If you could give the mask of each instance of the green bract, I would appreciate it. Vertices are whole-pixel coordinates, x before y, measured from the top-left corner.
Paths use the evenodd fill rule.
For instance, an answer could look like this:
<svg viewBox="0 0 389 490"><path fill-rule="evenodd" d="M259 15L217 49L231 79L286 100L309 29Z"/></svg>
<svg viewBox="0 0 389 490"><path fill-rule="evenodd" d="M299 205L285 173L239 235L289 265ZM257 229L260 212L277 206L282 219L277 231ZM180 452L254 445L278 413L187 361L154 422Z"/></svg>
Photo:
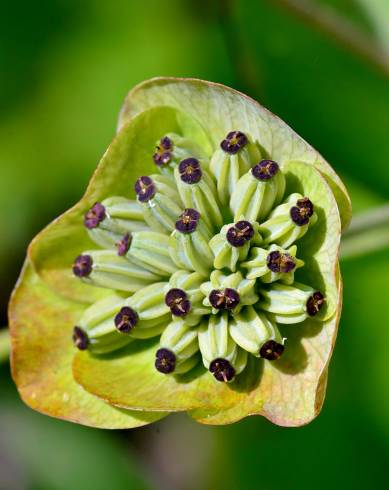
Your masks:
<svg viewBox="0 0 389 490"><path fill-rule="evenodd" d="M222 85L191 79L158 78L143 83L130 92L121 111L118 133L102 159L82 200L39 234L30 245L26 262L10 304L13 376L25 402L41 412L90 426L120 428L147 424L176 411L185 411L200 423L227 424L253 414L263 415L278 425L295 426L306 424L319 413L324 399L328 365L336 335L341 306L341 280L337 261L342 227L347 226L351 215L350 201L342 182L324 159L284 123L248 97Z"/></svg>

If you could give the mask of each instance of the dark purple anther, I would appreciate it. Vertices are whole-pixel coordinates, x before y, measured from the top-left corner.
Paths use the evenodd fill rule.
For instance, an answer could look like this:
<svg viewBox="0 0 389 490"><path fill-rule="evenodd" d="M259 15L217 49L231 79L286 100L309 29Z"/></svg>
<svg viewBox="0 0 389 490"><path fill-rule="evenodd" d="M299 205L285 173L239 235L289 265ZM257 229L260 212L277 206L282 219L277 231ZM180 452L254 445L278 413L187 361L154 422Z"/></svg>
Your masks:
<svg viewBox="0 0 389 490"><path fill-rule="evenodd" d="M210 363L209 370L213 375L217 381L224 382L228 382L232 380L235 376L235 369L231 365L228 360L221 358L217 358Z"/></svg>
<svg viewBox="0 0 389 490"><path fill-rule="evenodd" d="M197 183L201 180L202 174L201 166L198 160L194 158L188 158L181 161L178 168L180 175L182 181L188 184L192 184Z"/></svg>
<svg viewBox="0 0 389 490"><path fill-rule="evenodd" d="M270 341L265 342L261 348L259 353L261 357L266 359L272 361L276 360L280 358L284 351L284 345L280 344L273 340L268 340Z"/></svg>
<svg viewBox="0 0 389 490"><path fill-rule="evenodd" d="M232 131L227 134L225 139L221 142L220 147L226 152L230 154L235 154L249 142L245 134L239 131Z"/></svg>
<svg viewBox="0 0 389 490"><path fill-rule="evenodd" d="M74 346L80 350L86 350L88 347L89 343L89 339L87 333L81 328L77 326L75 326L73 330L72 341L73 339Z"/></svg>
<svg viewBox="0 0 389 490"><path fill-rule="evenodd" d="M156 188L154 182L150 177L146 176L141 176L143 177L138 178L135 184L135 191L140 202L146 202L153 198L156 192Z"/></svg>
<svg viewBox="0 0 389 490"><path fill-rule="evenodd" d="M313 295L308 298L306 305L306 309L308 314L313 317L313 316L317 315L323 306L325 301L325 299L323 295L320 291L315 291Z"/></svg>
<svg viewBox="0 0 389 490"><path fill-rule="evenodd" d="M226 235L228 241L232 246L237 247L241 247L247 242L251 240L254 234L254 229L250 222L241 220L243 221L239 221L229 228Z"/></svg>
<svg viewBox="0 0 389 490"><path fill-rule="evenodd" d="M240 300L240 296L238 292L234 289L230 288L226 288L223 290L212 290L209 295L209 300L211 304L215 309L222 310L231 310L235 308L239 304Z"/></svg>
<svg viewBox="0 0 389 490"><path fill-rule="evenodd" d="M132 239L132 234L128 233L116 244L117 248L117 252L119 256L125 256L128 251L130 247Z"/></svg>
<svg viewBox="0 0 389 490"><path fill-rule="evenodd" d="M296 264L294 258L290 254L286 253L282 253L278 251L273 251L268 254L267 259L267 266L272 272L277 273L289 273L295 268Z"/></svg>
<svg viewBox="0 0 389 490"><path fill-rule="evenodd" d="M165 348L160 348L156 353L155 368L160 372L164 374L168 374L174 372L176 363L176 357L174 353L169 350Z"/></svg>
<svg viewBox="0 0 389 490"><path fill-rule="evenodd" d="M73 274L78 277L86 277L91 273L92 269L93 261L91 256L89 255L81 255L76 258L76 259L72 266Z"/></svg>
<svg viewBox="0 0 389 490"><path fill-rule="evenodd" d="M297 200L295 207L294 205L290 210L290 215L293 222L300 226L306 225L309 221L310 217L312 216L314 211L314 207L311 201L306 197Z"/></svg>
<svg viewBox="0 0 389 490"><path fill-rule="evenodd" d="M132 308L128 307L122 307L115 317L114 322L116 327L119 332L124 333L128 333L134 328L137 323L139 318L137 313Z"/></svg>
<svg viewBox="0 0 389 490"><path fill-rule="evenodd" d="M91 229L96 228L100 223L102 221L105 219L106 215L105 207L99 202L96 202L89 211L85 214L84 219L84 224L86 228Z"/></svg>
<svg viewBox="0 0 389 490"><path fill-rule="evenodd" d="M158 166L162 166L166 165L171 161L172 157L173 144L171 139L166 136L161 139L159 144L156 148L156 151L153 156L154 161Z"/></svg>
<svg viewBox="0 0 389 490"><path fill-rule="evenodd" d="M171 288L167 293L165 297L165 301L166 305L170 308L171 312L174 316L182 317L186 316L189 312L191 308L191 303L188 298L186 293L182 290L177 288Z"/></svg>
<svg viewBox="0 0 389 490"><path fill-rule="evenodd" d="M198 222L200 218L200 213L194 209L189 208L185 209L176 222L175 225L176 230L182 233L191 233L195 231L197 227Z"/></svg>
<svg viewBox="0 0 389 490"><path fill-rule="evenodd" d="M270 180L277 173L279 169L279 165L275 161L269 160L263 160L255 165L251 170L253 176L258 180L263 181Z"/></svg>

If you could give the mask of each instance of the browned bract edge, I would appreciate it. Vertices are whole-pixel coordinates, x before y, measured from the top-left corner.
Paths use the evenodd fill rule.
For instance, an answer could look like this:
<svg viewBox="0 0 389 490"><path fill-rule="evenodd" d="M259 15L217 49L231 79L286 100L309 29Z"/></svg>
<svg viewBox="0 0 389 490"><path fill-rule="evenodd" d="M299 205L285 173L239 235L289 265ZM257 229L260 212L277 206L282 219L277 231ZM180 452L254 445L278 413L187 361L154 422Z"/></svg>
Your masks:
<svg viewBox="0 0 389 490"><path fill-rule="evenodd" d="M352 205L348 192L341 179L332 167L320 153L315 149L303 138L297 133L278 116L263 106L257 101L249 96L239 91L232 88L216 82L212 82L196 78L174 77L155 77L138 84L129 91L125 98L119 114L117 129L117 131L121 130L133 117L142 112L136 109L136 111L126 123L122 125L121 122L125 115L131 114L132 110L129 101L134 93L146 86L153 83L160 82L182 82L201 83L213 87L218 87L240 96L260 107L269 117L278 121L287 128L290 132L307 145L307 147L313 149L323 162L333 173L334 180L336 184L342 192L346 200L350 210L342 224L342 231L345 231L348 227L351 221ZM327 176L323 175L323 177L328 183Z"/></svg>

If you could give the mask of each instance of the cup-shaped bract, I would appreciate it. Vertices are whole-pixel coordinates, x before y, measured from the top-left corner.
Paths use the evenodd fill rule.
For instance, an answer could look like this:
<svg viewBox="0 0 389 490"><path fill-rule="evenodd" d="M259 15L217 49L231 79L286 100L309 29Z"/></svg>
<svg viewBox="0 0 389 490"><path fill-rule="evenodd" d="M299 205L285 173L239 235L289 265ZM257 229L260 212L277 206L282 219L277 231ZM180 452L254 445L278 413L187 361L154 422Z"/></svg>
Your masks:
<svg viewBox="0 0 389 490"><path fill-rule="evenodd" d="M134 427L153 422L172 412L185 411L202 424L227 424L254 414L262 415L277 424L291 427L306 424L317 415L323 404L328 368L340 315L342 287L338 259L341 231L350 221L351 209L346 189L329 164L288 126L247 96L221 85L193 79L158 78L140 84L130 92L121 111L117 135L103 157L82 200L40 233L31 243L23 271L11 299L9 313L12 338L12 373L21 395L27 404L41 412L91 426L115 428Z"/></svg>

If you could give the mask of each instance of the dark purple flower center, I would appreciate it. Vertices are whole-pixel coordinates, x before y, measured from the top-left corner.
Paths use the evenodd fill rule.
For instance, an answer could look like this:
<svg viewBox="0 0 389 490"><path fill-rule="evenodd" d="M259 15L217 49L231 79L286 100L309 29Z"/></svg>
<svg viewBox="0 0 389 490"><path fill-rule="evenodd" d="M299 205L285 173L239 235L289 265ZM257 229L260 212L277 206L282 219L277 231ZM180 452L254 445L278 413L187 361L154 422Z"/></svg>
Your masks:
<svg viewBox="0 0 389 490"><path fill-rule="evenodd" d="M201 180L202 174L201 166L198 160L194 158L188 158L181 161L178 167L179 173L180 173L180 177L182 181L188 184L192 184L197 183Z"/></svg>
<svg viewBox="0 0 389 490"><path fill-rule="evenodd" d="M294 258L290 254L286 253L282 253L278 251L273 251L268 254L267 259L267 266L272 272L279 273L289 273L295 268L296 264Z"/></svg>
<svg viewBox="0 0 389 490"><path fill-rule="evenodd" d="M135 310L131 308L126 306L127 307L122 307L115 317L114 322L116 327L119 332L124 333L128 333L134 328L138 321L139 317Z"/></svg>
<svg viewBox="0 0 389 490"><path fill-rule="evenodd" d="M91 256L89 255L82 255L78 256L73 264L72 269L75 276L80 277L86 277L91 273L92 269L93 261Z"/></svg>
<svg viewBox="0 0 389 490"><path fill-rule="evenodd" d="M235 374L235 369L231 365L228 360L221 358L217 358L211 362L209 367L209 371L214 375L215 379L221 382L226 382L230 381L234 378Z"/></svg>
<svg viewBox="0 0 389 490"><path fill-rule="evenodd" d="M138 178L135 184L135 191L140 202L146 202L153 198L156 192L156 188L154 182L150 177L146 176L142 176Z"/></svg>
<svg viewBox="0 0 389 490"><path fill-rule="evenodd" d="M165 297L165 301L166 305L170 308L172 314L179 317L182 317L188 314L191 308L191 303L188 298L186 292L180 289L176 288L171 288L167 293Z"/></svg>
<svg viewBox="0 0 389 490"><path fill-rule="evenodd" d="M273 340L268 340L270 341L265 342L261 348L259 353L261 357L271 361L276 360L280 358L284 351L284 345L280 344Z"/></svg>
<svg viewBox="0 0 389 490"><path fill-rule="evenodd" d="M215 309L222 310L231 310L235 308L239 304L240 300L240 296L238 292L234 289L230 288L226 288L222 290L216 289L211 291L209 295L209 300L211 304Z"/></svg>
<svg viewBox="0 0 389 490"><path fill-rule="evenodd" d="M314 209L313 203L306 197L297 200L295 207L294 205L290 210L290 215L293 222L300 226L306 225L309 221L310 217L313 215Z"/></svg>
<svg viewBox="0 0 389 490"><path fill-rule="evenodd" d="M227 134L225 139L221 142L220 147L226 152L230 154L235 154L249 142L245 134L239 131L232 131Z"/></svg>
<svg viewBox="0 0 389 490"><path fill-rule="evenodd" d="M235 247L240 247L250 240L251 240L254 234L254 229L250 222L241 220L243 221L239 221L229 228L226 235L227 240L230 244Z"/></svg>
<svg viewBox="0 0 389 490"><path fill-rule="evenodd" d="M117 252L119 256L125 256L128 251L131 244L132 238L132 237L131 233L126 233L128 234L124 235L122 239L116 244L117 248Z"/></svg>
<svg viewBox="0 0 389 490"><path fill-rule="evenodd" d="M160 372L164 374L168 374L174 372L176 364L176 358L175 354L171 351L165 348L160 348L156 353L155 368Z"/></svg>
<svg viewBox="0 0 389 490"><path fill-rule="evenodd" d="M74 346L80 350L86 350L88 347L89 343L89 339L87 333L81 328L77 326L75 326L73 330L72 341L73 339Z"/></svg>
<svg viewBox="0 0 389 490"><path fill-rule="evenodd" d="M323 295L320 291L315 291L313 295L309 297L306 304L306 308L307 312L310 316L314 316L318 314L318 313L324 305L325 299Z"/></svg>
<svg viewBox="0 0 389 490"><path fill-rule="evenodd" d="M96 202L89 211L85 214L84 219L84 224L86 228L91 229L96 228L99 224L100 222L104 220L106 216L106 212L105 208L100 202Z"/></svg>
<svg viewBox="0 0 389 490"><path fill-rule="evenodd" d="M251 169L252 174L257 180L263 181L270 180L277 173L279 169L279 165L275 161L269 160L262 160Z"/></svg>
<svg viewBox="0 0 389 490"><path fill-rule="evenodd" d="M200 218L200 214L196 209L186 208L180 216L175 225L176 230L183 233L191 233L195 231L197 227L198 222Z"/></svg>
<svg viewBox="0 0 389 490"><path fill-rule="evenodd" d="M172 158L173 142L169 137L166 136L161 139L159 144L156 148L156 150L153 156L153 160L158 166L162 166L166 165L170 162Z"/></svg>

